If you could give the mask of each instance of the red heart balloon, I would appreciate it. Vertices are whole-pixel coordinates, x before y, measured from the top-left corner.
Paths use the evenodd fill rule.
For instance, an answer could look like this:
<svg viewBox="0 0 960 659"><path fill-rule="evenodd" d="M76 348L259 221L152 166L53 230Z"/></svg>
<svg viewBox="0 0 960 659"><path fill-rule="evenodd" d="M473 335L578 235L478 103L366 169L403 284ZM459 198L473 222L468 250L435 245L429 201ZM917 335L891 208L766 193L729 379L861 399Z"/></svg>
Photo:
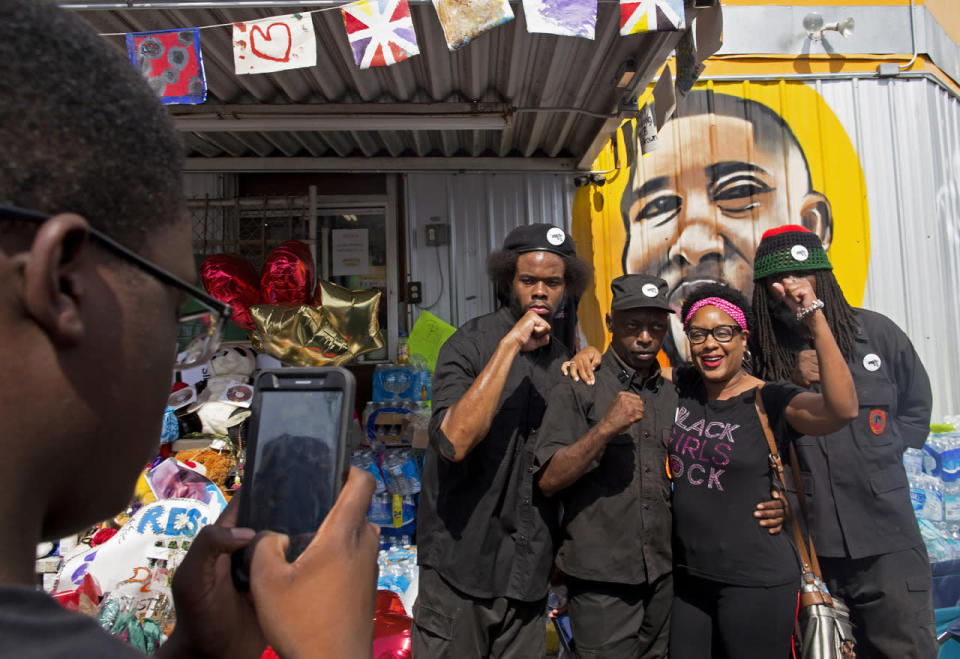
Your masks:
<svg viewBox="0 0 960 659"><path fill-rule="evenodd" d="M260 291L263 304L290 306L304 305L311 299L315 281L315 268L313 259L308 246L302 242L292 240L283 243L269 253L260 274Z"/></svg>
<svg viewBox="0 0 960 659"><path fill-rule="evenodd" d="M385 613L390 613L400 615L406 615L406 611L401 599L397 593L389 590L377 590L376 614Z"/></svg>
<svg viewBox="0 0 960 659"><path fill-rule="evenodd" d="M254 325L248 308L261 302L258 276L255 268L247 259L235 254L218 254L207 257L202 263L199 269L202 283L207 292L220 301L231 305L233 312L231 318L238 326L251 331Z"/></svg>
<svg viewBox="0 0 960 659"><path fill-rule="evenodd" d="M372 659L411 659L412 652L410 635L411 631L412 619L405 614L401 601L395 593L387 591L378 591L377 604L375 615L375 624Z"/></svg>

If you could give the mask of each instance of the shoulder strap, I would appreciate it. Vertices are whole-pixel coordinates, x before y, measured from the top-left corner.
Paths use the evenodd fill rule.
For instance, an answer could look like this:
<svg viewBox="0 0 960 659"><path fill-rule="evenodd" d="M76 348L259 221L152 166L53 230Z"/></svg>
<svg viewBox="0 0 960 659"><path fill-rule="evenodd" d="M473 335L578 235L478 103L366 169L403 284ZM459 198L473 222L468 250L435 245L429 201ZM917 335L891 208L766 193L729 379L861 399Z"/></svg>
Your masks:
<svg viewBox="0 0 960 659"><path fill-rule="evenodd" d="M791 467L797 492L801 514L806 523L808 530L809 553L814 574L821 579L822 575L814 545L812 534L809 534L809 523L810 517L807 511L806 504L804 487L801 475L799 471L799 460L795 446L792 441L789 447L791 463Z"/></svg>
<svg viewBox="0 0 960 659"><path fill-rule="evenodd" d="M787 489L783 476L783 466L769 422L761 395L762 386L755 389L755 405L768 446L770 465L781 490L781 497L788 515L791 521L795 543L801 560L804 582L810 585L811 589L803 589L801 593L801 604L805 606L813 604L824 604L833 605L829 596L819 588L813 587L816 582L822 580L819 566L811 537L809 541L809 550L796 518L791 509L786 494ZM796 470L796 458L792 456L794 460L793 466L795 477L799 476ZM802 489L800 491L801 507L804 507ZM797 487L802 488L802 482Z"/></svg>

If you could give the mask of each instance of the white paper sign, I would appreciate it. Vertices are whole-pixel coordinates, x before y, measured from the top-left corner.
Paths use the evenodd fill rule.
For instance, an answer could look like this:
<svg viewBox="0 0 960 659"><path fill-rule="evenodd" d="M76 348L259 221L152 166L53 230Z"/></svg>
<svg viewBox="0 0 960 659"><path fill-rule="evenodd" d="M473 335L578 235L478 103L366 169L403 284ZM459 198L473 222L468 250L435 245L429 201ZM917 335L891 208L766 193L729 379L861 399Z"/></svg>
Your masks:
<svg viewBox="0 0 960 659"><path fill-rule="evenodd" d="M308 13L277 16L255 21L233 23L234 62L236 74L257 74L297 68L316 66L316 41L312 16Z"/></svg>
<svg viewBox="0 0 960 659"><path fill-rule="evenodd" d="M331 231L331 242L333 258L332 276L365 275L370 271L368 229L344 229Z"/></svg>
<svg viewBox="0 0 960 659"><path fill-rule="evenodd" d="M190 387L195 387L199 383L207 380L211 377L210 366L209 362L179 372L182 381ZM184 359L186 352L180 352L177 357L178 361Z"/></svg>
<svg viewBox="0 0 960 659"><path fill-rule="evenodd" d="M218 503L207 504L193 499L180 498L161 500L144 506L108 541L94 548L72 554L65 560L57 580L56 591L74 590L88 572L94 576L105 594L117 590L148 593L155 575L151 575L150 560L158 550L174 549L183 556L185 541L191 541L202 527L215 521L222 509Z"/></svg>
<svg viewBox="0 0 960 659"><path fill-rule="evenodd" d="M648 103L640 110L640 114L637 120L638 128L638 139L641 149L641 153L646 154L655 150L659 147L658 137L653 110L653 104Z"/></svg>

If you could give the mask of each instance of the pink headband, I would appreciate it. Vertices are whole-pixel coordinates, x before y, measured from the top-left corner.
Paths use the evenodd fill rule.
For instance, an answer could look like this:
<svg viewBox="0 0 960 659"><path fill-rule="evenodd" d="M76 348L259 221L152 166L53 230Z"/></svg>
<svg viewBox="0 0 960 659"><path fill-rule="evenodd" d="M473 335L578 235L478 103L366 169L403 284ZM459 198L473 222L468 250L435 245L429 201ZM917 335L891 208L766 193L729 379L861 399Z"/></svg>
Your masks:
<svg viewBox="0 0 960 659"><path fill-rule="evenodd" d="M745 314L738 306L724 299L717 297L707 297L694 303L687 315L684 321L684 329L687 329L693 316L697 311L706 306L714 306L726 313L744 330L748 329L746 323Z"/></svg>

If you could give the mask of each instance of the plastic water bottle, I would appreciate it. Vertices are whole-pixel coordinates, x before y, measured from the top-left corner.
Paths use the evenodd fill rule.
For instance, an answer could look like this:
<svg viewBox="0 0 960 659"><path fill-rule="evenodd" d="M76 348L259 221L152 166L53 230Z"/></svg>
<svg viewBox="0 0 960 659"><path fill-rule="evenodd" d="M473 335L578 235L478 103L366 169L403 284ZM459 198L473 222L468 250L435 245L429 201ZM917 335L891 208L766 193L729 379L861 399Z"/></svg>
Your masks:
<svg viewBox="0 0 960 659"><path fill-rule="evenodd" d="M955 481L960 479L960 434L952 432L941 436L942 437L943 449L940 455L941 478L945 483Z"/></svg>
<svg viewBox="0 0 960 659"><path fill-rule="evenodd" d="M928 438L923 448L924 453L923 462L923 472L926 474L939 477L941 473L941 455L947 449L947 444L943 435L935 434L931 434Z"/></svg>
<svg viewBox="0 0 960 659"><path fill-rule="evenodd" d="M404 393L410 389L412 380L412 372L408 369L395 366L384 371L384 389L389 394L391 399L397 399L402 398Z"/></svg>
<svg viewBox="0 0 960 659"><path fill-rule="evenodd" d="M953 522L955 525L960 524L960 481L952 481L943 485L944 520L948 522Z"/></svg>
<svg viewBox="0 0 960 659"><path fill-rule="evenodd" d="M903 462L904 468L907 474L919 474L923 473L923 464L925 453L922 449L907 448L903 455Z"/></svg>
<svg viewBox="0 0 960 659"><path fill-rule="evenodd" d="M376 454L371 449L357 449L351 455L350 462L352 466L358 467L367 471L373 475L375 480L375 494L381 494L386 492L386 483L377 464Z"/></svg>
<svg viewBox="0 0 960 659"><path fill-rule="evenodd" d="M389 491L395 494L406 495L417 494L421 488L420 473L416 462L410 449L404 449L392 450L388 449L383 456L383 470Z"/></svg>
<svg viewBox="0 0 960 659"><path fill-rule="evenodd" d="M910 487L910 495L914 510L917 518L932 521L941 521L944 517L944 505L942 483L937 479L926 474L914 474L908 476Z"/></svg>
<svg viewBox="0 0 960 659"><path fill-rule="evenodd" d="M385 492L380 494L375 494L372 498L370 507L368 510L367 519L371 522L382 527L387 527L392 526L393 521L392 502L392 495Z"/></svg>
<svg viewBox="0 0 960 659"><path fill-rule="evenodd" d="M922 538L927 549L930 560L933 563L945 561L952 559L957 550L956 544L951 543L950 539L945 536L935 523L925 519L919 519L918 522Z"/></svg>
<svg viewBox="0 0 960 659"><path fill-rule="evenodd" d="M392 564L388 564L382 571L378 581L378 590L389 590L403 597L410 585L410 579L405 573L404 569L398 565Z"/></svg>

